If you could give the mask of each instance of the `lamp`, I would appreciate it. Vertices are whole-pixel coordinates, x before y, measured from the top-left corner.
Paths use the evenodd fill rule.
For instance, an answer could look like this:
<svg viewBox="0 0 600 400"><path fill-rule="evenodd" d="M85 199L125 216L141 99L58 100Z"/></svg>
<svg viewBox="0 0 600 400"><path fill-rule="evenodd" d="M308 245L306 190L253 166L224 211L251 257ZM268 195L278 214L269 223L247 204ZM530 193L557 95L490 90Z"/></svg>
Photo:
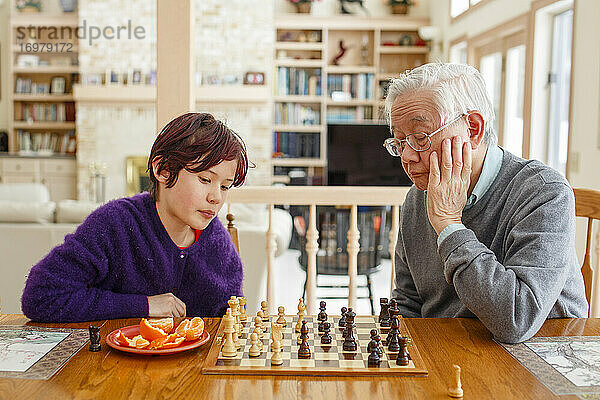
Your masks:
<svg viewBox="0 0 600 400"><path fill-rule="evenodd" d="M436 44L440 47L439 51L441 52L441 45L439 41L440 31L439 27L435 26L422 26L418 28L418 34L420 38L427 42L430 52Z"/></svg>

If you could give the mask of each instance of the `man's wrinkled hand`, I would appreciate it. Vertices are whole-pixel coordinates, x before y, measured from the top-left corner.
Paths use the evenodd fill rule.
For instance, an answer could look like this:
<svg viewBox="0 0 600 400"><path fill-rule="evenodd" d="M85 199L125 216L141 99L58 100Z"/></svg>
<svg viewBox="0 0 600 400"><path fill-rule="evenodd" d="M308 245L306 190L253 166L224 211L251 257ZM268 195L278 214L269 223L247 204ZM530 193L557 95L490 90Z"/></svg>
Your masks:
<svg viewBox="0 0 600 400"><path fill-rule="evenodd" d="M442 143L441 151L442 155L441 163L438 163L438 156L436 152L430 153L430 168L427 195L427 211L430 222L438 236L444 228L453 223L462 223L462 212L467 200L467 196L472 168L472 150L470 142L463 143L461 136L456 136L451 139L445 139Z"/></svg>

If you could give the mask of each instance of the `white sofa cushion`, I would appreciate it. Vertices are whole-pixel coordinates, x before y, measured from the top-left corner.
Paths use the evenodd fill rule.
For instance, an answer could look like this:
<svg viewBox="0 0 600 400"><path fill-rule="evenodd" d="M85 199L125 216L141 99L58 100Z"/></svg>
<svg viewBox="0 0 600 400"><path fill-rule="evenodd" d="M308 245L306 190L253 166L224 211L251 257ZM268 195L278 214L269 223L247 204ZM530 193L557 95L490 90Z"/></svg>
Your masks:
<svg viewBox="0 0 600 400"><path fill-rule="evenodd" d="M88 215L101 205L101 203L71 200L62 200L57 204L56 219L56 223L82 223Z"/></svg>
<svg viewBox="0 0 600 400"><path fill-rule="evenodd" d="M45 201L18 201L0 200L0 222L35 222L42 223L53 222L54 218L54 213L56 206L55 202Z"/></svg>
<svg viewBox="0 0 600 400"><path fill-rule="evenodd" d="M0 200L13 201L38 202L50 202L50 196L48 188L44 185L40 183L4 183L0 185Z"/></svg>

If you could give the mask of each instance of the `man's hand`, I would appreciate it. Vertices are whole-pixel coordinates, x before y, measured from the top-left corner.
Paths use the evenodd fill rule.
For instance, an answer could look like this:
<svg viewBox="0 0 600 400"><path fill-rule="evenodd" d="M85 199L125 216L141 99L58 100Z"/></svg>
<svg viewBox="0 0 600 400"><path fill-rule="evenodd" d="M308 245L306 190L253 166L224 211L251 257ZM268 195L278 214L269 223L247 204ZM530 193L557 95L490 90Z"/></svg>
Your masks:
<svg viewBox="0 0 600 400"><path fill-rule="evenodd" d="M444 228L453 223L461 223L462 211L466 203L472 167L471 152L472 151L470 141L464 144L461 137L457 136L451 139L445 139L442 144L441 174L436 151L430 154L430 168L427 195L427 209L429 220L438 236Z"/></svg>
<svg viewBox="0 0 600 400"><path fill-rule="evenodd" d="M148 297L149 313L149 317L185 317L186 313L186 305L179 299L171 293L162 294Z"/></svg>

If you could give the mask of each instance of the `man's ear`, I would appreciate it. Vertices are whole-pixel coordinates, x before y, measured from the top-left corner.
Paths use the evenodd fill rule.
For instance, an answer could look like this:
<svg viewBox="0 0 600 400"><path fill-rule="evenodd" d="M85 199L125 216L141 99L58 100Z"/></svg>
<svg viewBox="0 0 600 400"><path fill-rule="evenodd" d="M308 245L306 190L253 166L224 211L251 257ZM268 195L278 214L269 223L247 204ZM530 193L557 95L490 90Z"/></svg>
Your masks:
<svg viewBox="0 0 600 400"><path fill-rule="evenodd" d="M167 181L169 177L169 172L165 170L161 171L159 175L158 170L158 165L160 161L160 158L157 158L153 160L152 165L152 174L153 172L155 178L161 183L166 184Z"/></svg>
<svg viewBox="0 0 600 400"><path fill-rule="evenodd" d="M473 150L477 149L482 143L484 138L485 128L485 122L482 115L479 111L472 111L467 114L466 119L470 141L472 145Z"/></svg>

